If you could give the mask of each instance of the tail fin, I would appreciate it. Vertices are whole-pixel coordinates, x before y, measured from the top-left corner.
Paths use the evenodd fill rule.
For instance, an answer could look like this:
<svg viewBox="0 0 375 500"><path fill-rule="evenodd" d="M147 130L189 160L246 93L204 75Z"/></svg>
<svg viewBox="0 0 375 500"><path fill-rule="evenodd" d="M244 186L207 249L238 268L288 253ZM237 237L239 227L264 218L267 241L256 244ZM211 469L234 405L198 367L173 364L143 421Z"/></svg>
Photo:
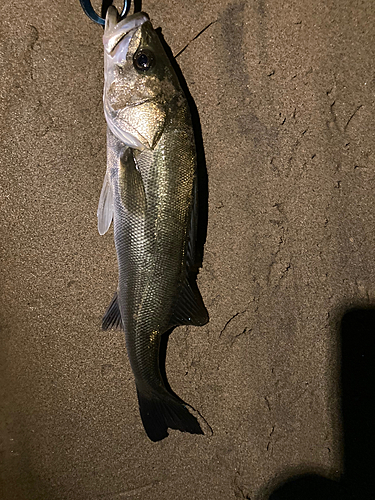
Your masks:
<svg viewBox="0 0 375 500"><path fill-rule="evenodd" d="M176 398L168 393L162 394L153 393L152 395L144 395L137 389L140 413L145 430L150 440L154 442L159 441L168 436L167 428L177 429L183 432L188 432L194 434L204 434L195 416L191 414L186 406Z"/></svg>

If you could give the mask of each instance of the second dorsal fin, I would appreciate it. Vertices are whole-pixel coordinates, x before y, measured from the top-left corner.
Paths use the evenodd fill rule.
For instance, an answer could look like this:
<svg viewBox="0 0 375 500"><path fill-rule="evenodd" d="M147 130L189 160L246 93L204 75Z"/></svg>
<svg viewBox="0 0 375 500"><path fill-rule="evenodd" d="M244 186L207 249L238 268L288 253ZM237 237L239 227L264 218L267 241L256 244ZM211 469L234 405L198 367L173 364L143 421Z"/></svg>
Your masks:
<svg viewBox="0 0 375 500"><path fill-rule="evenodd" d="M173 309L169 327L181 325L189 325L202 326L208 322L208 313L205 307L199 290L195 282L191 282L187 277L181 289Z"/></svg>

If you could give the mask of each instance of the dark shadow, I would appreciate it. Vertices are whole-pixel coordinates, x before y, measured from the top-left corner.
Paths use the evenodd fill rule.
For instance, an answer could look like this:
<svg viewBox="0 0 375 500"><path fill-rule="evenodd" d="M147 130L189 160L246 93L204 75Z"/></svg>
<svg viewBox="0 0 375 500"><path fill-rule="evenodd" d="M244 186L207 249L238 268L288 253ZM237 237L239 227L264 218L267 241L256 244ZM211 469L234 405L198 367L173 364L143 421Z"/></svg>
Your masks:
<svg viewBox="0 0 375 500"><path fill-rule="evenodd" d="M137 12L141 12L142 10L142 0L134 0L133 5L134 3L134 13Z"/></svg>
<svg viewBox="0 0 375 500"><path fill-rule="evenodd" d="M352 497L347 496L344 487L339 483L324 477L316 474L303 474L305 475L296 476L287 481L269 496L269 500L348 500Z"/></svg>
<svg viewBox="0 0 375 500"><path fill-rule="evenodd" d="M170 330L162 335L161 340L159 354L159 365L162 378L164 384L168 391L179 399L181 399L172 389L168 381L166 371L166 357L168 341L170 336L174 329L175 328L171 328Z"/></svg>
<svg viewBox="0 0 375 500"><path fill-rule="evenodd" d="M203 432L207 435L213 435L213 430L202 414L198 410L182 399L179 395L174 392L169 383L167 378L166 369L166 360L167 346L169 338L175 327L173 327L162 335L161 340L159 354L159 366L161 374L162 379L167 390L179 400L183 404L187 406L197 414L195 416L199 415L199 425L201 425ZM205 425L202 428L202 423Z"/></svg>
<svg viewBox="0 0 375 500"><path fill-rule="evenodd" d="M296 475L282 482L269 497L269 500L329 500L375 500L375 481L374 466L375 432L374 428L375 414L375 309L371 307L351 308L343 315L340 326L341 352L341 375L342 413L344 452L344 473L340 482L333 481L318 474L310 474Z"/></svg>
<svg viewBox="0 0 375 500"><path fill-rule="evenodd" d="M342 389L342 404L344 443L344 461L345 467L344 482L352 492L355 499L367 500L375 498L375 429L374 425L375 421L375 308L357 308L349 311L344 315L341 326L342 352L342 369L341 373Z"/></svg>
<svg viewBox="0 0 375 500"><path fill-rule="evenodd" d="M111 6L113 2L113 0L103 0L102 3L101 10L101 14L100 14L103 19L105 19L107 10L108 10L109 6Z"/></svg>

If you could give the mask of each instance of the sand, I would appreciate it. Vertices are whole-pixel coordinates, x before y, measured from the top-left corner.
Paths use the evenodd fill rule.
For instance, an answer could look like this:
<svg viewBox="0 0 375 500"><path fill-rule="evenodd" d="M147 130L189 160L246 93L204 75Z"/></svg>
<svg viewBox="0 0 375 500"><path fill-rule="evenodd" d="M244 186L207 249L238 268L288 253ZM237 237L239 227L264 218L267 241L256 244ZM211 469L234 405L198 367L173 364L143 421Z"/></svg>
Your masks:
<svg viewBox="0 0 375 500"><path fill-rule="evenodd" d="M340 321L352 306L367 308L375 303L375 200L374 112L375 4L370 0L208 2L143 1L142 5L175 54L189 44L177 60L199 112L208 178L208 226L203 262L198 281L211 321L204 327L179 327L169 339L166 366L169 382L175 392L201 412L214 430L211 437L192 436L174 431L161 443L151 443L145 435L138 411L136 393L121 331L100 331L101 318L116 288L117 270L112 230L101 238L97 231L96 211L106 163L106 126L102 111L103 61L102 30L85 16L77 0L39 1L34 5L22 0L0 6L1 77L0 258L0 499L9 500L207 499L226 500L233 498L265 500L287 480L301 474L316 474L335 481L342 480L345 464L340 385Z"/></svg>

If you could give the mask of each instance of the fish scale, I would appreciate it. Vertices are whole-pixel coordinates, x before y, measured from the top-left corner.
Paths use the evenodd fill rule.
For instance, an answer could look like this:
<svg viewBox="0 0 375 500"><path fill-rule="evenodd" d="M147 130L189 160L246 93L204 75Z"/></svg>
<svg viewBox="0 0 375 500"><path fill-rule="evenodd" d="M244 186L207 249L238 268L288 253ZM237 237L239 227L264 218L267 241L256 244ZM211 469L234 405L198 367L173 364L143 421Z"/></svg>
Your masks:
<svg viewBox="0 0 375 500"><path fill-rule="evenodd" d="M137 155L137 164L143 181L146 201L146 213L144 219L131 214L125 209L120 188L115 191L115 201L119 217L118 224L115 217L115 239L120 268L119 287L120 310L126 334L129 357L139 385L145 385L142 375L149 372L150 365L156 373L155 363L158 359L158 345L161 336L168 328L176 291L183 281L185 272L184 254L187 238L187 222L191 212L194 175L194 161L186 162L186 155L180 152L182 148L169 150L168 139L169 135L166 131L155 150L147 150ZM150 342L147 335L152 336L155 331L159 332L154 354L150 352ZM126 296L126 290L135 287L131 298ZM165 158L172 163L173 168L168 168ZM160 377L157 377L157 386L160 386ZM154 363L148 362L152 355ZM189 148L189 143L185 142L185 147Z"/></svg>

